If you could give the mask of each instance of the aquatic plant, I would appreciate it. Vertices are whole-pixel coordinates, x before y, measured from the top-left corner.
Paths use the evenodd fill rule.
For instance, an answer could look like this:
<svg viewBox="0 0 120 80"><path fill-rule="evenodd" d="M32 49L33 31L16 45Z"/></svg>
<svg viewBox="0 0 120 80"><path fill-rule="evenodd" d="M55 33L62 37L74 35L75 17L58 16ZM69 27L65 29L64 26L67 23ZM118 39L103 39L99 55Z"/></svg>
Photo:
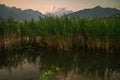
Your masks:
<svg viewBox="0 0 120 80"><path fill-rule="evenodd" d="M67 17L57 18L51 17L47 17L43 19L40 18L38 21L30 20L32 21L24 21L22 22L11 19L6 20L0 19L0 49L18 49L26 47L26 46L31 47L40 46L38 47L49 48L54 49L58 51L70 51L76 49L74 50L84 49L96 51L105 51L109 52L110 51L114 51L119 50L120 46L120 17L103 18L99 19L68 19Z"/></svg>
<svg viewBox="0 0 120 80"><path fill-rule="evenodd" d="M57 73L60 72L60 68L59 67L51 66L50 69L44 72L43 71L43 75L42 73L39 79L40 80L48 80L50 78L55 77L53 78L58 78L58 77Z"/></svg>

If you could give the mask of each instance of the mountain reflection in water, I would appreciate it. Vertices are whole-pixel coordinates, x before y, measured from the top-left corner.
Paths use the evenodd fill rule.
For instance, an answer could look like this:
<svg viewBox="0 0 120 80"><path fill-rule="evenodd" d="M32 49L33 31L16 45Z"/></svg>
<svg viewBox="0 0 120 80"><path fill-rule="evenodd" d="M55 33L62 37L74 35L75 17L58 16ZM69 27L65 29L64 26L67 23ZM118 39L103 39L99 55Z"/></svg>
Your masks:
<svg viewBox="0 0 120 80"><path fill-rule="evenodd" d="M0 80L39 80L40 74L45 71L53 65L56 66L60 67L61 71L59 74L59 78L56 80L120 80L120 54L118 53L109 53L111 54L103 53L85 52L86 51L70 52L71 53L61 52L60 53L53 51L47 50L43 50L25 49L27 50L13 51L4 51L0 52Z"/></svg>

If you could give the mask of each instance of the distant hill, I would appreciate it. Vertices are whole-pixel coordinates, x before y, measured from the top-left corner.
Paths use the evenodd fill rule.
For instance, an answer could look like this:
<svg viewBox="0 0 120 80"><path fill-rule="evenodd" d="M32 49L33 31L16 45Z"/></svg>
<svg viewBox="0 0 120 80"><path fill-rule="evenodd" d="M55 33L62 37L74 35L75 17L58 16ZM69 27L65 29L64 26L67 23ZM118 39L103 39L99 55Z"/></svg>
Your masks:
<svg viewBox="0 0 120 80"><path fill-rule="evenodd" d="M10 7L3 5L5 4L0 4L0 18L6 19L10 18L14 18L13 19L22 21L27 20L31 20L33 18L34 20L38 20L40 18L38 17L44 18L46 16L56 16L61 17L65 15L69 17L67 18L101 18L105 17L118 16L120 15L120 10L113 8L103 8L99 6L97 6L93 8L89 9L85 9L74 12L70 10L63 10L58 12L52 13L42 14L41 12L32 10L33 9L22 10L18 8L14 7Z"/></svg>
<svg viewBox="0 0 120 80"><path fill-rule="evenodd" d="M96 6L96 7L89 9L85 9L74 12L67 15L69 18L97 18L110 17L117 14L117 15L120 14L120 10L113 8L103 8L99 6Z"/></svg>
<svg viewBox="0 0 120 80"><path fill-rule="evenodd" d="M58 12L52 13L48 13L45 15L50 16L54 16L61 17L68 14L73 13L73 11L71 10L63 10Z"/></svg>
<svg viewBox="0 0 120 80"><path fill-rule="evenodd" d="M33 17L34 20L38 20L40 16L42 18L45 16L43 14L37 11L31 10L33 9L22 10L15 7L8 7L3 4L0 4L0 18L8 19L9 18L13 18L13 19L22 21L25 20L31 20Z"/></svg>

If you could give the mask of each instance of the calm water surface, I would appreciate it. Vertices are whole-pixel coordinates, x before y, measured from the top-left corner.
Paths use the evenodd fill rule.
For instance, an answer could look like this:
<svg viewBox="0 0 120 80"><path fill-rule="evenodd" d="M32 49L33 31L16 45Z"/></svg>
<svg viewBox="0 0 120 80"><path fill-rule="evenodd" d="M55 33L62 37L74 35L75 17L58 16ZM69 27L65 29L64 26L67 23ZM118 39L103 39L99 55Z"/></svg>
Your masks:
<svg viewBox="0 0 120 80"><path fill-rule="evenodd" d="M13 51L4 51L0 52L0 80L39 80L40 74L50 68L50 66L56 66L60 67L61 70L59 74L59 78L56 80L120 80L120 54L118 53L108 53L110 54L104 53L99 53L80 51L68 53L66 52L60 52L60 53L53 51L43 50L25 49L27 50Z"/></svg>

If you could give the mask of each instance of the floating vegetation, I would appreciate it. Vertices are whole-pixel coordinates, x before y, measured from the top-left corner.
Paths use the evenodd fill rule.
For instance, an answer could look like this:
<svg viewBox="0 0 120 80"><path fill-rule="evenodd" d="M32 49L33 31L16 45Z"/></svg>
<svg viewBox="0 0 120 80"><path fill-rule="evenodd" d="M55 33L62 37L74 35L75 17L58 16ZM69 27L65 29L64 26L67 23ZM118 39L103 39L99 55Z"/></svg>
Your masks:
<svg viewBox="0 0 120 80"><path fill-rule="evenodd" d="M53 79L51 78L58 78L58 77L57 73L60 72L60 68L59 67L51 66L49 70L44 72L43 75L42 73L39 80L48 80L49 78Z"/></svg>
<svg viewBox="0 0 120 80"><path fill-rule="evenodd" d="M38 21L30 20L32 21L22 21L22 22L11 19L6 20L0 19L0 49L6 49L10 50L13 49L17 49L33 47L37 47L48 48L53 49L59 51L69 51L83 49L87 50L100 51L107 51L107 52L111 51L115 51L120 49L120 17L116 17L97 19L68 19L67 17L59 18L47 17L43 19L40 18Z"/></svg>

